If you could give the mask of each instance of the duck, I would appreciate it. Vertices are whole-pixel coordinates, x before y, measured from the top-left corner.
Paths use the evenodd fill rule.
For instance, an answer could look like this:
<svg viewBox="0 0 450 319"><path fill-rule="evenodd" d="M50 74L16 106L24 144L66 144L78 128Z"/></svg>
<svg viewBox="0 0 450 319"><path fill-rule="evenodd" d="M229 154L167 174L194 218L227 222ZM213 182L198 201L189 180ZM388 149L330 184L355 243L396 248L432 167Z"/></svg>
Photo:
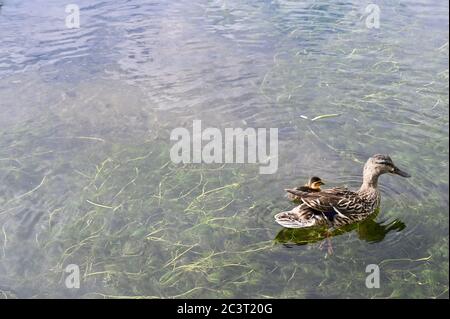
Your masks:
<svg viewBox="0 0 450 319"><path fill-rule="evenodd" d="M295 196L302 202L290 211L281 212L275 215L275 221L282 226L286 228L302 228L318 226L325 226L329 228L336 228L362 221L374 213L379 206L381 198L378 186L378 180L381 175L389 173L407 178L412 176L396 166L389 155L376 154L369 158L365 164L363 170L363 179L361 187L356 191L352 191L344 187L337 187L329 189L325 189L318 192L307 192L294 189L286 190L291 194Z"/></svg>
<svg viewBox="0 0 450 319"><path fill-rule="evenodd" d="M310 193L319 192L321 191L321 186L326 184L322 181L322 179L316 176L312 176L304 186L300 186L292 189L284 189L286 190L288 199L292 201L298 201L301 199L294 193L299 192L305 193L304 192Z"/></svg>

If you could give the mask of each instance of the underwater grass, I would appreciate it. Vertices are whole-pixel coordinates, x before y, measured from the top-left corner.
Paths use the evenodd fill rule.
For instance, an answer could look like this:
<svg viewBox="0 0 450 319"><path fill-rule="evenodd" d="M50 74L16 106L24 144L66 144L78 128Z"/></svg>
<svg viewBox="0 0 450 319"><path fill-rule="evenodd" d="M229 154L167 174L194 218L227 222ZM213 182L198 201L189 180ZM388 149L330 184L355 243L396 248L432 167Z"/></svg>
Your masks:
<svg viewBox="0 0 450 319"><path fill-rule="evenodd" d="M144 119L146 112L138 112L149 96L123 85L93 85L89 82L70 91L91 101L83 103L65 96L66 89L55 84L46 90L39 86L42 95L57 96L64 92L64 99L52 106L45 105L47 114L0 132L0 297L169 298L448 298L448 114L448 43L424 50L412 43L419 60L405 58L405 50L416 37L418 25L402 26L402 37L381 37L365 29L357 13L346 6L330 4L333 18L322 14L309 17L314 23L297 19L296 10L286 10L273 19L262 19L253 5L251 17L277 24L275 50L266 71L252 85L270 113L261 115L261 124L291 129L280 149L280 175L264 178L253 167L230 165L174 165L169 161L168 132L159 126L174 127L180 113L169 114L157 125L151 122L149 135ZM323 230L282 230L273 222L273 214L293 206L282 197L284 183L297 183L296 166L305 152L313 163L301 165L341 179L332 182L354 183L367 156L380 150L390 153L414 175L414 182L387 180L384 187L381 211L376 218L335 232L332 242L336 254L330 256L320 247L324 239ZM65 267L72 263L79 264L82 276L81 289L71 290L64 287ZM379 264L382 276L380 289L366 289L367 264ZM220 21L219 30L226 31L237 12L226 9L226 18ZM245 110L237 109L235 117L255 120ZM311 8L326 14L327 7L312 3ZM218 100L201 88L207 102ZM169 89L155 99L173 98ZM216 19L214 13L201 19ZM227 84L220 82L210 92ZM303 121L301 115L316 120ZM404 183L393 188L389 183ZM119 114L110 114L115 107Z"/></svg>
<svg viewBox="0 0 450 319"><path fill-rule="evenodd" d="M7 201L0 212L2 231L2 273L0 280L8 284L2 290L2 297L50 297L73 296L87 298L231 298L242 297L307 298L324 296L331 297L389 298L393 297L442 298L448 295L448 239L418 238L421 244L411 251L407 236L402 236L405 226L400 222L367 224L337 231L332 239L337 254L329 256L320 248L324 233L316 230L298 232L278 229L271 217L287 202L282 198L273 201L257 191L264 191L264 179L257 176L256 169L237 166L176 165L168 162L168 145L156 139L141 145L110 145L97 150L95 163L86 162L82 154L72 159L76 166L72 168L70 194L59 199L57 176L48 172L45 178L35 178L36 186ZM396 217L407 208L410 221L441 234L445 227L445 220L434 219L434 224L423 224L420 217L424 210L437 209L432 206L402 207L386 199L386 205L394 208ZM10 221L21 215L21 207L33 208L43 212L34 227L18 231ZM367 263L379 263L383 273L382 288L375 291L364 288ZM75 292L64 288L65 268L69 264L78 264L81 270L81 288ZM7 268L8 263L15 261L14 254L23 254L26 268ZM386 242L376 234L387 236L396 232L402 237L396 242ZM375 256L369 253L374 242L379 244ZM387 210L382 218L390 218ZM29 164L20 159L25 168ZM36 163L31 157L28 163ZM386 233L378 231L381 226ZM26 237L30 232L35 237Z"/></svg>

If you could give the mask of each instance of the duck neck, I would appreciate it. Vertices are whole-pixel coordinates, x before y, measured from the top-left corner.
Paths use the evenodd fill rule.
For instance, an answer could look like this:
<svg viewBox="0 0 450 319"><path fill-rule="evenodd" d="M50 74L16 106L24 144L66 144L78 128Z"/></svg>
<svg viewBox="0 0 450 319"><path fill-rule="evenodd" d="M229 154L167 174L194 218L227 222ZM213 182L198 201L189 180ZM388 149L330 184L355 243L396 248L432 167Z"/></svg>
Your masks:
<svg viewBox="0 0 450 319"><path fill-rule="evenodd" d="M377 191L378 189L378 179L379 175L374 173L373 171L368 170L364 170L363 178L363 182L361 186L359 191L361 192L370 191Z"/></svg>

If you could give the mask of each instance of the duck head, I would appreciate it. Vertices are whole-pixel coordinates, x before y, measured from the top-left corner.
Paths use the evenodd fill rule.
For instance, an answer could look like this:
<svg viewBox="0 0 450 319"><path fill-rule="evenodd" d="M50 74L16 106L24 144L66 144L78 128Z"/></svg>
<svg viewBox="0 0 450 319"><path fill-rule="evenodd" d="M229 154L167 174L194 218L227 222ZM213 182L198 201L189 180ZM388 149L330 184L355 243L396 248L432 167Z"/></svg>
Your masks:
<svg viewBox="0 0 450 319"><path fill-rule="evenodd" d="M376 186L378 178L380 175L388 173L397 175L408 178L412 176L411 175L397 167L393 162L391 158L387 155L377 154L369 158L364 167L364 184L367 184L369 186Z"/></svg>

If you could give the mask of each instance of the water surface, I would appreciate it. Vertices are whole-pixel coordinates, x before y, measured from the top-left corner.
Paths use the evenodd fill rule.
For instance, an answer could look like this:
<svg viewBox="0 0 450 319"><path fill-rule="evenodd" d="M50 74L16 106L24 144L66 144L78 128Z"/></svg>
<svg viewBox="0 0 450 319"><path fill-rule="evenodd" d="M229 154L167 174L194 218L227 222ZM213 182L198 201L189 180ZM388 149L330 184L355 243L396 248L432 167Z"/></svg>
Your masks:
<svg viewBox="0 0 450 319"><path fill-rule="evenodd" d="M0 12L0 296L10 298L54 297L243 298L448 298L448 213L448 119L448 3L444 1L377 1L381 11L379 30L366 28L366 1L209 0L183 1L76 1L81 10L81 29L65 28L65 5L55 0L5 0ZM337 231L332 239L333 256L324 247L324 233L319 230L288 230L280 228L272 218L277 212L294 207L284 198L283 189L304 182L310 175L319 175L330 185L360 186L363 162L373 153L386 153L413 176L408 180L391 176L381 176L382 203L379 213L363 223ZM177 127L192 128L192 121L199 119L205 127L274 127L279 129L279 168L276 174L260 176L256 165L174 165L170 160L170 131ZM64 269L70 264L80 265L81 289L66 289ZM380 289L368 289L365 285L368 264L378 264L381 272ZM340 115L312 122L306 119L326 114Z"/></svg>

